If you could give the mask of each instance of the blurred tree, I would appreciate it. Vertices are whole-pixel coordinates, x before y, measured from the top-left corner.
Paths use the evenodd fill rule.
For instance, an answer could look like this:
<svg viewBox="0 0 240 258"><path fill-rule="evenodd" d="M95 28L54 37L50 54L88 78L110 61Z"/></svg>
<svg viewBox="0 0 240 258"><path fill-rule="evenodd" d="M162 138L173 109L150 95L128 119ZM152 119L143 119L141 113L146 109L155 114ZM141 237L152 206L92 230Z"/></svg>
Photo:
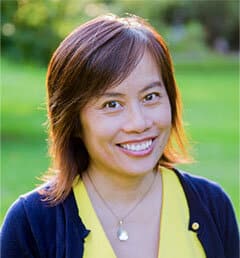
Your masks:
<svg viewBox="0 0 240 258"><path fill-rule="evenodd" d="M11 37L15 32L15 27L12 21L17 8L17 2L18 1L14 0L6 4L6 1L1 1L1 50L3 46L5 46L12 47L12 42Z"/></svg>
<svg viewBox="0 0 240 258"><path fill-rule="evenodd" d="M203 0L196 0L192 1L186 0L181 1L175 1L165 6L165 9L163 13L165 22L168 24L186 24L192 21L197 21L202 24L205 32L205 40L210 47L216 47L216 44L221 41L228 45L229 49L235 50L239 50L239 1L235 0L220 0L222 1L214 0L209 1Z"/></svg>
<svg viewBox="0 0 240 258"><path fill-rule="evenodd" d="M16 60L22 59L29 60L46 64L57 45L71 30L88 19L111 12L121 15L127 13L131 13L142 17L150 21L165 38L170 41L176 51L182 51L187 42L191 42L191 44L187 44L188 48L193 48L196 52L200 49L204 49L204 40L212 47L226 47L237 51L239 47L239 2L236 0L223 0L219 1L215 0L208 1L204 0L158 0L150 2L147 0L126 0L122 1L114 0L10 0L1 0L1 45L2 53L12 57Z"/></svg>
<svg viewBox="0 0 240 258"><path fill-rule="evenodd" d="M30 59L39 62L45 62L50 56L50 55L56 46L56 42L60 41L60 37L54 27L55 24L59 22L64 16L66 0L57 2L56 1L38 0L31 1L27 0L12 1L1 1L2 15L2 28L1 32L2 36L2 50L16 59ZM14 29L13 33L7 33L4 29L7 25L11 25Z"/></svg>
<svg viewBox="0 0 240 258"><path fill-rule="evenodd" d="M11 0L1 0L1 7L2 12L1 21L1 46L3 53L17 60L33 60L34 62L47 63L52 53L55 49L58 43L74 28L85 21L89 18L100 14L104 11L109 11L106 9L103 10L103 5L97 5L87 0Z"/></svg>

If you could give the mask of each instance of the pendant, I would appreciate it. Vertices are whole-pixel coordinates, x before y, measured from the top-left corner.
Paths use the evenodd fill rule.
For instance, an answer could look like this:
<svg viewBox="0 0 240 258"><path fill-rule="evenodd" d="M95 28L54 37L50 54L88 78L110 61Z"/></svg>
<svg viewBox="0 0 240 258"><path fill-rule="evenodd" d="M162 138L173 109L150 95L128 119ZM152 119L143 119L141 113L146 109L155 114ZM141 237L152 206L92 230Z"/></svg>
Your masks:
<svg viewBox="0 0 240 258"><path fill-rule="evenodd" d="M119 227L117 232L117 236L120 241L124 241L128 240L128 235L127 231L122 228L123 222L124 221L119 221Z"/></svg>

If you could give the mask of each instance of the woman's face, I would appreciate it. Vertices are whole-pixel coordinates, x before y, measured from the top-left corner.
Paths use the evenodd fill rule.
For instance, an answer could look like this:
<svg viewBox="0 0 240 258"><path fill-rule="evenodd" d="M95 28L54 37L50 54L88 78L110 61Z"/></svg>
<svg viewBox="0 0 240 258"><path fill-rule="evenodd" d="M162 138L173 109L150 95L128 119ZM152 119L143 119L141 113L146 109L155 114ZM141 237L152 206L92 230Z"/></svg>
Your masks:
<svg viewBox="0 0 240 258"><path fill-rule="evenodd" d="M105 173L117 173L123 175L138 175L147 173L153 170L160 158L162 154L169 137L171 128L171 109L169 100L162 78L154 61L148 52L145 52L140 62L128 77L118 85L107 90L103 95L98 98L91 100L80 113L80 119L82 127L82 132L81 136L90 157L90 168Z"/></svg>

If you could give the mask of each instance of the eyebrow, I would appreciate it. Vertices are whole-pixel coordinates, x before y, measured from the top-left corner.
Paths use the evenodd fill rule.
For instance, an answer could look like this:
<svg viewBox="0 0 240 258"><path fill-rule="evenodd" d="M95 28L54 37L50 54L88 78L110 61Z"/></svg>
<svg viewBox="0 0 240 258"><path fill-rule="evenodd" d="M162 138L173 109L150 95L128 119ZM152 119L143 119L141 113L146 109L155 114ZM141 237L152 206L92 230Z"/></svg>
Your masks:
<svg viewBox="0 0 240 258"><path fill-rule="evenodd" d="M163 85L161 81L158 81L151 83L143 88L143 89L140 90L140 93L142 93L153 88L158 87L163 87ZM101 95L104 97L122 97L126 95L118 92L106 92Z"/></svg>
<svg viewBox="0 0 240 258"><path fill-rule="evenodd" d="M140 92L142 93L150 89L157 87L161 87L162 89L163 85L161 81L157 81L155 82L154 82L150 84L143 88Z"/></svg>

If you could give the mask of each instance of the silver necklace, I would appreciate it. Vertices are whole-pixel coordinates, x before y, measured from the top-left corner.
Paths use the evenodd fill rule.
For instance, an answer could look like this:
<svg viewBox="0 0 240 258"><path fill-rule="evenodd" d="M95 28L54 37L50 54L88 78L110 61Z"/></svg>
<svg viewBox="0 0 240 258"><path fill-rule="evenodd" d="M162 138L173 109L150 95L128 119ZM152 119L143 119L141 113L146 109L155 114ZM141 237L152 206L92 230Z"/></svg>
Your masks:
<svg viewBox="0 0 240 258"><path fill-rule="evenodd" d="M127 213L122 217L121 218L115 213L107 202L100 193L97 188L95 184L90 176L88 172L87 171L87 175L95 191L102 201L106 207L112 214L117 220L118 222L117 238L121 241L125 241L128 240L129 236L127 231L124 226L124 222L125 220L137 207L144 199L150 191L155 181L155 180L157 173L156 171L153 180L148 188L141 197Z"/></svg>

